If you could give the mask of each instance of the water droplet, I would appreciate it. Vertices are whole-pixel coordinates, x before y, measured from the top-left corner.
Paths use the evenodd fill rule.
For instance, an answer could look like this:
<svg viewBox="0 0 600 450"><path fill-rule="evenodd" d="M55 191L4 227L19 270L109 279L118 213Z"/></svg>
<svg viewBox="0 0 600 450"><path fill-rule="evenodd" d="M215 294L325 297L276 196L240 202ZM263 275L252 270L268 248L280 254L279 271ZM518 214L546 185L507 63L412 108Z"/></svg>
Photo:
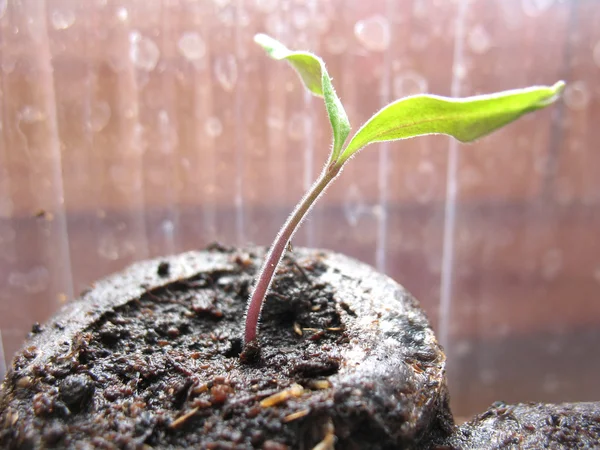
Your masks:
<svg viewBox="0 0 600 450"><path fill-rule="evenodd" d="M134 126L129 147L124 149L128 154L133 156L138 155L144 154L146 150L148 145L144 128L141 124L137 123Z"/></svg>
<svg viewBox="0 0 600 450"><path fill-rule="evenodd" d="M459 80L460 80L464 79L467 75L467 68L462 64L457 64L453 66L453 75Z"/></svg>
<svg viewBox="0 0 600 450"><path fill-rule="evenodd" d="M223 128L222 124L219 118L214 116L208 118L205 123L205 130L206 134L214 138L220 136L222 132Z"/></svg>
<svg viewBox="0 0 600 450"><path fill-rule="evenodd" d="M99 239L98 248L97 250L99 255L104 258L110 260L118 260L120 257L118 241L116 237L113 233L108 233L103 236Z"/></svg>
<svg viewBox="0 0 600 450"><path fill-rule="evenodd" d="M14 206L12 200L9 198L4 197L0 198L0 219L8 219L12 217L13 213L13 208ZM2 237L0 234L0 244L2 241Z"/></svg>
<svg viewBox="0 0 600 450"><path fill-rule="evenodd" d="M437 176L434 165L429 161L425 160L420 162L416 170L410 172L406 177L406 186L419 202L426 203L432 199L437 183Z"/></svg>
<svg viewBox="0 0 600 450"><path fill-rule="evenodd" d="M588 89L586 85L583 81L577 81L567 84L563 95L566 105L573 110L582 110L586 108L590 100L590 94Z"/></svg>
<svg viewBox="0 0 600 450"><path fill-rule="evenodd" d="M479 376L480 379L483 385L491 385L496 381L497 377L496 371L492 369L484 369L480 371Z"/></svg>
<svg viewBox="0 0 600 450"><path fill-rule="evenodd" d="M270 14L266 19L265 26L268 33L273 36L278 36L282 34L286 31L288 24L282 20L278 14Z"/></svg>
<svg viewBox="0 0 600 450"><path fill-rule="evenodd" d="M282 129L285 123L284 114L282 110L274 108L272 108L268 111L266 120L268 128L278 129Z"/></svg>
<svg viewBox="0 0 600 450"><path fill-rule="evenodd" d="M173 126L169 117L168 113L164 110L160 110L158 116L159 129L159 133L161 137L161 148L162 152L168 154L173 152L176 147L178 143L178 136L176 130Z"/></svg>
<svg viewBox="0 0 600 450"><path fill-rule="evenodd" d="M453 353L458 357L463 357L469 354L473 351L473 347L471 343L467 340L461 340L455 344Z"/></svg>
<svg viewBox="0 0 600 450"><path fill-rule="evenodd" d="M264 13L271 13L277 8L278 4L278 0L255 0L255 4L258 10Z"/></svg>
<svg viewBox="0 0 600 450"><path fill-rule="evenodd" d="M554 278L560 271L562 267L563 261L562 256L562 252L558 249L550 249L544 254L542 258L541 269L542 275L546 280L550 280Z"/></svg>
<svg viewBox="0 0 600 450"><path fill-rule="evenodd" d="M139 190L142 186L141 179L141 170L131 170L131 168L116 163L109 168L109 175L113 185L122 192L129 193Z"/></svg>
<svg viewBox="0 0 600 450"><path fill-rule="evenodd" d="M128 17L128 11L125 7L121 7L117 9L117 13L116 14L118 19L122 22L123 22L127 21Z"/></svg>
<svg viewBox="0 0 600 450"><path fill-rule="evenodd" d="M1 60L1 66L2 70L5 74L9 74L13 72L16 66L17 58L16 54L10 52L3 48L3 54Z"/></svg>
<svg viewBox="0 0 600 450"><path fill-rule="evenodd" d="M54 10L51 16L51 20L53 27L57 30L64 30L68 28L74 24L75 20L75 15L73 11L69 10Z"/></svg>
<svg viewBox="0 0 600 450"><path fill-rule="evenodd" d="M398 98L423 93L427 91L428 83L426 79L420 74L414 71L409 70L396 76L393 81L393 92L395 97Z"/></svg>
<svg viewBox="0 0 600 450"><path fill-rule="evenodd" d="M178 42L178 48L181 54L188 60L192 62L196 61L204 57L206 52L206 46L203 40L199 34L195 32L187 32L182 35Z"/></svg>
<svg viewBox="0 0 600 450"><path fill-rule="evenodd" d="M292 13L292 22L297 30L301 30L305 29L310 21L310 16L309 11L306 7L300 6L295 9Z"/></svg>
<svg viewBox="0 0 600 450"><path fill-rule="evenodd" d="M228 53L227 55L221 56L215 61L214 69L217 80L222 88L226 91L231 92L234 88L237 81L238 74L237 69L237 63L234 55Z"/></svg>
<svg viewBox="0 0 600 450"><path fill-rule="evenodd" d="M313 22L317 31L322 34L325 33L329 30L330 26L330 18L325 14L318 14L315 18L314 16Z"/></svg>
<svg viewBox="0 0 600 450"><path fill-rule="evenodd" d="M376 15L360 21L355 24L354 31L355 35L359 41L367 50L380 52L384 51L388 48L391 38L389 23L387 19L380 15Z"/></svg>
<svg viewBox="0 0 600 450"><path fill-rule="evenodd" d="M550 8L553 4L555 0L522 0L522 9L525 14L531 17L536 17L540 15Z"/></svg>
<svg viewBox="0 0 600 450"><path fill-rule="evenodd" d="M347 46L347 43L342 34L332 34L327 36L325 42L325 47L331 54L336 55L342 54L346 50Z"/></svg>
<svg viewBox="0 0 600 450"><path fill-rule="evenodd" d="M304 138L305 134L305 127L307 119L305 115L301 113L294 113L291 117L288 124L288 133L289 137L293 140L300 140Z"/></svg>
<svg viewBox="0 0 600 450"><path fill-rule="evenodd" d="M47 268L43 266L36 266L25 272L13 272L9 274L8 283L13 286L24 290L28 293L33 294L40 293L46 290L50 281L50 274Z"/></svg>
<svg viewBox="0 0 600 450"><path fill-rule="evenodd" d="M4 15L5 13L7 8L7 4L8 0L0 0L0 20Z"/></svg>
<svg viewBox="0 0 600 450"><path fill-rule="evenodd" d="M484 54L490 49L491 45L491 40L489 35L485 28L481 25L477 25L470 31L467 40L468 40L468 44L472 51L477 54Z"/></svg>
<svg viewBox="0 0 600 450"><path fill-rule="evenodd" d="M599 283L600 283L600 266L599 266L594 270L593 274L593 278Z"/></svg>
<svg viewBox="0 0 600 450"><path fill-rule="evenodd" d="M46 117L45 113L38 108L34 106L28 106L23 107L19 113L19 120L26 123L33 123L41 121L45 121Z"/></svg>
<svg viewBox="0 0 600 450"><path fill-rule="evenodd" d="M428 46L429 42L429 35L422 33L412 33L410 37L409 45L412 50L417 51L422 51Z"/></svg>
<svg viewBox="0 0 600 450"><path fill-rule="evenodd" d="M343 208L344 214L349 224L353 227L357 225L361 215L365 212L365 206L363 198L359 188L354 184L348 188L346 194Z"/></svg>
<svg viewBox="0 0 600 450"><path fill-rule="evenodd" d="M160 52L156 44L150 38L142 36L139 32L135 31L130 33L130 57L135 67L141 70L151 72L156 66L160 56Z"/></svg>
<svg viewBox="0 0 600 450"><path fill-rule="evenodd" d="M560 387L560 383L556 375L552 374L545 374L544 377L542 385L544 391L548 393L554 393L558 392Z"/></svg>
<svg viewBox="0 0 600 450"><path fill-rule="evenodd" d="M172 236L175 228L173 221L166 219L161 223L161 227L164 234L170 236Z"/></svg>
<svg viewBox="0 0 600 450"><path fill-rule="evenodd" d="M223 27L233 27L235 24L236 14L236 10L232 7L227 7L222 9L217 12L217 17Z"/></svg>
<svg viewBox="0 0 600 450"><path fill-rule="evenodd" d="M600 41L598 41L595 45L593 51L593 59L595 63L599 68L600 66Z"/></svg>
<svg viewBox="0 0 600 450"><path fill-rule="evenodd" d="M111 113L111 109L107 102L103 101L99 101L91 105L90 112L90 117L88 125L91 131L98 132L105 128L108 123L110 119Z"/></svg>

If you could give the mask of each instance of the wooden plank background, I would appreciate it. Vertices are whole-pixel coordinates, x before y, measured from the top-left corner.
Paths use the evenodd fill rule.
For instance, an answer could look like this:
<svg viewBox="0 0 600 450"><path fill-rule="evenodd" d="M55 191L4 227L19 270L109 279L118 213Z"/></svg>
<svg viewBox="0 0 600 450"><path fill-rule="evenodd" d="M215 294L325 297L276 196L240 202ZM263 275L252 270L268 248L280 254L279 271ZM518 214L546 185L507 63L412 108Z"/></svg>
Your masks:
<svg viewBox="0 0 600 450"><path fill-rule="evenodd" d="M5 359L11 358L33 321L44 321L59 307L95 280L140 259L202 247L210 241L268 244L292 207L322 167L330 144L330 130L320 100L307 96L290 68L267 59L251 39L256 32L268 32L294 48L312 49L324 58L355 129L382 105L400 96L425 91L446 95L467 95L565 80L569 83L562 102L524 119L475 144L461 145L439 136L369 147L349 165L300 230L296 244L335 249L374 265L403 284L420 299L449 355L448 369L455 412L465 415L481 410L494 400L521 401L599 400L600 355L600 159L600 3L594 0L151 0L0 0L0 329Z"/></svg>

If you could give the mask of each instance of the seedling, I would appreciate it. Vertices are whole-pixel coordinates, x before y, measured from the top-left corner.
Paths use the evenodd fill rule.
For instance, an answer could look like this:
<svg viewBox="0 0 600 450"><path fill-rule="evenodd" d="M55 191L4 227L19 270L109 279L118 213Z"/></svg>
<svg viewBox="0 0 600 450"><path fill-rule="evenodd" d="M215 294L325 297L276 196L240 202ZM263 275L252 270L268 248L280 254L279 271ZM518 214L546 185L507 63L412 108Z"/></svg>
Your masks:
<svg viewBox="0 0 600 450"><path fill-rule="evenodd" d="M335 92L323 61L317 56L308 52L290 50L276 40L263 34L257 34L254 39L274 60L286 60L296 71L307 89L314 95L323 98L333 133L333 143L328 160L318 178L297 205L278 233L266 256L248 303L244 337L245 345L256 345L259 320L265 297L271 285L274 274L294 234L309 211L333 180L339 175L342 168L356 153L371 143L397 140L432 134L447 134L462 142L471 142L492 132L528 113L545 107L557 100L565 85L562 80L551 86L539 86L463 98L450 98L434 95L415 95L397 100L386 106L369 119L346 144L351 128L348 118L340 100Z"/></svg>

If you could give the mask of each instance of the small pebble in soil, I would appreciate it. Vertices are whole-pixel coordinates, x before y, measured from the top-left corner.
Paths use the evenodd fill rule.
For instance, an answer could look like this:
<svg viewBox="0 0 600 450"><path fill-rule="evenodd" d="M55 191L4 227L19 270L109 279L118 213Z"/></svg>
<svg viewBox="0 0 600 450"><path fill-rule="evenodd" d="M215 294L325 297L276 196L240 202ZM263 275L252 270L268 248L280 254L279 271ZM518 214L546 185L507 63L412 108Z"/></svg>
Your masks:
<svg viewBox="0 0 600 450"><path fill-rule="evenodd" d="M165 277L169 276L170 270L170 266L168 262L164 261L163 261L159 263L157 270L157 274L161 277Z"/></svg>
<svg viewBox="0 0 600 450"><path fill-rule="evenodd" d="M70 375L61 382L59 389L59 397L68 407L71 412L77 412L84 408L87 402L91 399L95 389L94 383L88 375L82 374L78 375Z"/></svg>

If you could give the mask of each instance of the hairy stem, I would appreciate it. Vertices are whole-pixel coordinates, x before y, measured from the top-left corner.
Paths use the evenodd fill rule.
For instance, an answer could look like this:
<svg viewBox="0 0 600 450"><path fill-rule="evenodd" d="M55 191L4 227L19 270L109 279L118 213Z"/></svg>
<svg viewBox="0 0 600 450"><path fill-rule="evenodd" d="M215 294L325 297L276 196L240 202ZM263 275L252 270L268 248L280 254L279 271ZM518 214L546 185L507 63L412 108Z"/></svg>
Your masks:
<svg viewBox="0 0 600 450"><path fill-rule="evenodd" d="M334 164L325 167L316 181L297 205L280 230L268 252L249 300L246 315L244 341L246 345L255 340L257 336L259 319L266 294L272 283L275 271L283 256L288 244L304 218L318 199L324 192L329 184L340 172L341 165Z"/></svg>

